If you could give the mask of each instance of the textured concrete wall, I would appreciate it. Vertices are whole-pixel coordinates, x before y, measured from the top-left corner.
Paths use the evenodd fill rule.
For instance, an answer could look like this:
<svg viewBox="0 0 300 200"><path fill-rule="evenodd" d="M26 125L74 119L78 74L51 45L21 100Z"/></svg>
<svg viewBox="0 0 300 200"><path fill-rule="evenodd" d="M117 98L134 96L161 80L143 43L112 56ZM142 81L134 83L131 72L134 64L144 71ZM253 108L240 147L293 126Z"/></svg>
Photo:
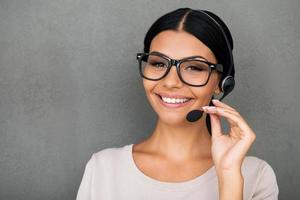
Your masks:
<svg viewBox="0 0 300 200"><path fill-rule="evenodd" d="M194 1L165 0L164 7L159 0L138 0L114 1L92 0L53 0L49 1L27 0L0 0L0 164L0 200L74 199L83 174L84 167L92 153L108 147L114 147L136 142L147 136L153 129L156 117L144 94L137 68L136 53L142 51L144 35L153 21L163 14L179 7L187 7L210 10L218 14L228 24L234 39L234 55L236 70L236 87L232 94L225 98L225 102L236 108L244 117L256 132L257 138L249 154L265 159L273 168L277 176L280 189L280 199L300 199L299 187L300 173L299 147L300 143L299 121L300 101L300 59L299 0L285 0L247 1L243 0L213 1L200 0Z"/></svg>

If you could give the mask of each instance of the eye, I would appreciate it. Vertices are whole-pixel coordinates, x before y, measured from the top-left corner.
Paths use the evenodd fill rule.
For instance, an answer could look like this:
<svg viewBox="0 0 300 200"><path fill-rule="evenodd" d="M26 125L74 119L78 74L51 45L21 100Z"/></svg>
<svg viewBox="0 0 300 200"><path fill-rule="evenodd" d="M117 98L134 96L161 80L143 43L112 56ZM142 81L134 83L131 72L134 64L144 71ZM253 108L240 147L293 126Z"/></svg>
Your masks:
<svg viewBox="0 0 300 200"><path fill-rule="evenodd" d="M161 62L157 62L153 61L151 62L150 60L150 65L154 66L155 67L159 67L157 68L161 67L165 67L165 63Z"/></svg>
<svg viewBox="0 0 300 200"><path fill-rule="evenodd" d="M197 60L193 60L195 61L187 61L182 63L181 68L186 71L191 72L204 72L209 71L209 65L207 63Z"/></svg>
<svg viewBox="0 0 300 200"><path fill-rule="evenodd" d="M184 68L186 69L190 70L189 69L193 71L201 71L206 70L201 66L188 66Z"/></svg>

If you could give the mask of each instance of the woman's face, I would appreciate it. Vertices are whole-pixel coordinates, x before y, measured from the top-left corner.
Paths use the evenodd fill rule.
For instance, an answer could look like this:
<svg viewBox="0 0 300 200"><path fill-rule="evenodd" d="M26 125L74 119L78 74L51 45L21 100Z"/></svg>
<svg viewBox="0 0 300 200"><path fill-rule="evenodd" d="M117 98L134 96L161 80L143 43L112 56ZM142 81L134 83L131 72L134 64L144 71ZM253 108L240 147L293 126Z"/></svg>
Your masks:
<svg viewBox="0 0 300 200"><path fill-rule="evenodd" d="M214 69L207 84L201 87L196 87L190 86L184 83L179 79L175 66L173 66L166 77L158 81L154 81L143 79L143 84L148 100L160 119L169 124L178 124L186 121L186 116L189 111L200 108L205 105L208 105L213 94L221 92L218 87L219 75ZM198 55L204 57L208 62L217 63L214 55L210 49L194 36L186 32L178 32L170 30L166 30L161 32L152 39L149 52L156 51L164 54L173 59L180 59L191 56ZM179 107L172 107L164 105L161 98L157 94L162 96L175 95L181 95L188 98L192 98L190 101Z"/></svg>

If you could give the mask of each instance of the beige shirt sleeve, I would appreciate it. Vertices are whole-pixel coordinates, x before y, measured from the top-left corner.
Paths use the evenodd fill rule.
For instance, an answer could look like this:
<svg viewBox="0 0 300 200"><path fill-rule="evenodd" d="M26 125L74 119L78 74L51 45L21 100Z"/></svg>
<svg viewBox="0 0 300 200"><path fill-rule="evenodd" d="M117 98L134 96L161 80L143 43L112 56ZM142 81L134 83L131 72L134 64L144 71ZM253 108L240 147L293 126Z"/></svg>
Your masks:
<svg viewBox="0 0 300 200"><path fill-rule="evenodd" d="M91 186L92 182L93 170L94 165L93 167L94 158L93 160L94 153L91 157L91 158L87 163L85 167L84 173L78 190L76 200L90 200L91 198L91 191L90 191L92 187Z"/></svg>
<svg viewBox="0 0 300 200"><path fill-rule="evenodd" d="M263 160L263 165L262 163L259 178L256 185L255 191L252 197L252 200L278 200L279 189L277 183L276 176L273 169L272 168L267 162Z"/></svg>

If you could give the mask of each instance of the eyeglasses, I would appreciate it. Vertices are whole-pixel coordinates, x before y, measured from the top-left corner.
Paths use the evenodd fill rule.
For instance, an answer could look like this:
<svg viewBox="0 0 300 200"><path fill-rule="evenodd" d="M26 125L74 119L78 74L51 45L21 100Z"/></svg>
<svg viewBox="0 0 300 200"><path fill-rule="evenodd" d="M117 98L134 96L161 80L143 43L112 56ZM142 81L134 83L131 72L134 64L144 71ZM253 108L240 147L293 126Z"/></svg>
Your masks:
<svg viewBox="0 0 300 200"><path fill-rule="evenodd" d="M213 70L223 73L223 64L214 64L205 60L205 59L199 56L193 56L189 57L179 60L172 59L161 53L155 51L150 53L137 53L137 59L139 63L139 71L141 76L146 79L155 81L160 80L166 76L170 70L173 65L175 65L178 75L181 81L188 85L198 87L203 86L207 84Z"/></svg>

